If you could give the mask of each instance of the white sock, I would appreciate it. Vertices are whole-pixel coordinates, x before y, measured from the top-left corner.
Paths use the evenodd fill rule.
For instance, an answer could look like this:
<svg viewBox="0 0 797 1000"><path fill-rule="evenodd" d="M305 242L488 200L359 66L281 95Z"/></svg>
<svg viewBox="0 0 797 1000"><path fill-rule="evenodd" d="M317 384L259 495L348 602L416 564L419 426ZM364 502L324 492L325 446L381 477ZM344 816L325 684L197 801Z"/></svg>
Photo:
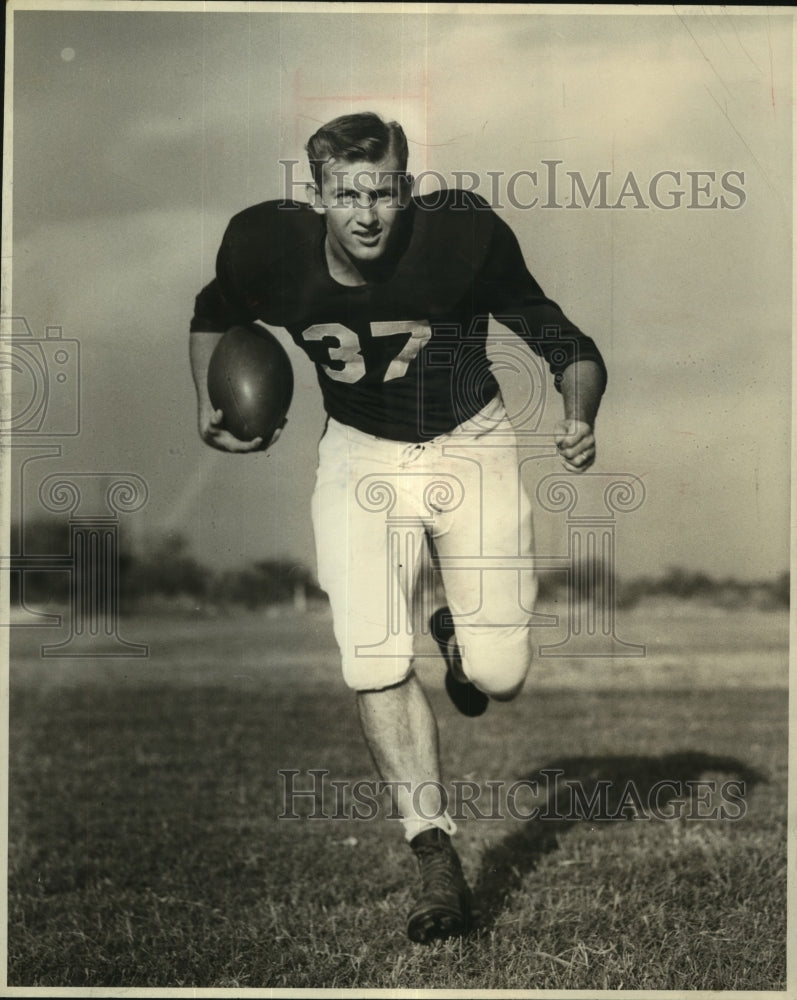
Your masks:
<svg viewBox="0 0 797 1000"><path fill-rule="evenodd" d="M439 827L450 836L454 835L457 831L456 825L447 812L438 817L431 819L416 817L402 818L401 822L404 828L405 838L408 842L420 833L435 827Z"/></svg>

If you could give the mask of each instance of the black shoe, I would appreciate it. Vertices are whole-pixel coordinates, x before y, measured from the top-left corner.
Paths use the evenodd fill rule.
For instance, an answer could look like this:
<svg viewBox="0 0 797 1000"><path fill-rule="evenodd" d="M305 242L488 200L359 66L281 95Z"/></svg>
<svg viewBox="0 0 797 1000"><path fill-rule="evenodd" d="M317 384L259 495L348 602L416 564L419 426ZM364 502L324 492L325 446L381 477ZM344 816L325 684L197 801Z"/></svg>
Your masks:
<svg viewBox="0 0 797 1000"><path fill-rule="evenodd" d="M480 716L486 711L490 699L473 684L459 679L461 672L459 655L452 656L449 641L455 635L450 610L445 607L436 609L430 619L430 631L439 647L447 666L447 672L445 682L446 690L455 707L463 714L470 717Z"/></svg>
<svg viewBox="0 0 797 1000"><path fill-rule="evenodd" d="M471 918L471 893L463 875L458 855L450 842L450 837L441 829L436 827L422 832L413 838L410 845L417 858L422 881L421 893L408 917L407 934L413 942L425 944L466 933L470 926Z"/></svg>

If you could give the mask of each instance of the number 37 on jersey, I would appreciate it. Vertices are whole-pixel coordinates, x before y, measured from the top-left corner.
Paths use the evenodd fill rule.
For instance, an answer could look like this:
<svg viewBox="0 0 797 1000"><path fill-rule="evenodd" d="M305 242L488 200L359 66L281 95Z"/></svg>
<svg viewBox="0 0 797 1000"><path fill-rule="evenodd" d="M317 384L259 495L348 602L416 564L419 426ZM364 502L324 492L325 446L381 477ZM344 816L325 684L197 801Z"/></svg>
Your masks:
<svg viewBox="0 0 797 1000"><path fill-rule="evenodd" d="M361 340L356 332L339 323L315 324L302 332L302 338L308 342L320 342L326 346L329 363L319 362L329 378L351 384L356 383L366 375L366 369ZM375 340L392 337L399 338L402 334L406 338L401 348L388 364L383 378L385 382L400 378L405 374L410 363L430 339L432 332L430 324L426 321L387 321L370 323L371 337Z"/></svg>

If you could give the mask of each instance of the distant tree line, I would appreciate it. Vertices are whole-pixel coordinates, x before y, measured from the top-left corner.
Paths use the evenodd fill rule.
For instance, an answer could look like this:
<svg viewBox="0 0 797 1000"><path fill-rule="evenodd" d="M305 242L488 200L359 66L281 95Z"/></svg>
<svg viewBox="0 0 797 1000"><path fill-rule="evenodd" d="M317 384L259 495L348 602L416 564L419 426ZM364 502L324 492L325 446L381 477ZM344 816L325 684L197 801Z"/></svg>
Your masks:
<svg viewBox="0 0 797 1000"><path fill-rule="evenodd" d="M150 536L133 547L121 536L119 546L119 591L122 610L155 603L199 606L236 605L252 610L283 604L303 607L309 602L326 600L310 569L298 561L288 558L254 560L243 567L216 571L201 563L191 552L185 536L170 532ZM786 571L767 581L741 581L731 577L717 578L702 572L671 566L661 575L625 579L617 576L612 567L599 563L578 567L579 586L575 592L566 572L559 570L540 573L539 592L541 601L561 603L568 601L572 591L587 599L593 587L612 588L616 607L631 607L643 601L665 598L699 602L731 608L747 606L765 609L788 608L790 595L790 573ZM12 606L20 601L33 606L66 604L69 599L69 575L66 569L16 570L12 559L10 581ZM47 518L26 525L23 540L20 525L11 525L12 552L24 551L25 555L60 556L69 555L69 529L65 519Z"/></svg>
<svg viewBox="0 0 797 1000"><path fill-rule="evenodd" d="M744 581L731 577L714 577L702 571L696 571L671 566L662 574L657 576L647 575L620 579L611 569L598 562L584 576L588 583L601 580L603 585L614 588L616 608L629 608L647 600L665 598L695 602L730 608L749 606L761 609L789 608L790 599L790 574L787 569L773 579L760 581ZM567 601L569 583L564 573L558 571L548 574L541 574L539 592L541 600Z"/></svg>
<svg viewBox="0 0 797 1000"><path fill-rule="evenodd" d="M118 558L120 603L123 610L151 604L240 605L250 610L281 604L304 606L309 601L326 599L309 569L299 561L287 558L255 560L240 568L215 571L202 563L191 553L187 539L179 533L170 532L148 537L134 548L121 537ZM63 569L27 569L23 572L15 568L13 560L10 580L11 602L34 606L66 604L69 600L70 571ZM60 519L43 519L25 526L24 550L20 547L21 531L18 525L12 526L12 551L23 551L28 556L69 555L69 525Z"/></svg>

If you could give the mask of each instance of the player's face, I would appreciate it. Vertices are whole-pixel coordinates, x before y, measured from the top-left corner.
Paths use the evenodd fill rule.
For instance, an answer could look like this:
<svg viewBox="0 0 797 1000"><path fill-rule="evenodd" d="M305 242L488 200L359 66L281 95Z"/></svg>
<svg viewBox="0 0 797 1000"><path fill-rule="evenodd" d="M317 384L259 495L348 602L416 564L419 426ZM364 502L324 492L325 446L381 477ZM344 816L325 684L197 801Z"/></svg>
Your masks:
<svg viewBox="0 0 797 1000"><path fill-rule="evenodd" d="M332 161L324 165L318 210L325 215L329 248L334 257L355 267L377 261L386 254L397 231L401 211L408 204L411 181L401 169L396 157L392 153L376 163L361 161L352 162Z"/></svg>

